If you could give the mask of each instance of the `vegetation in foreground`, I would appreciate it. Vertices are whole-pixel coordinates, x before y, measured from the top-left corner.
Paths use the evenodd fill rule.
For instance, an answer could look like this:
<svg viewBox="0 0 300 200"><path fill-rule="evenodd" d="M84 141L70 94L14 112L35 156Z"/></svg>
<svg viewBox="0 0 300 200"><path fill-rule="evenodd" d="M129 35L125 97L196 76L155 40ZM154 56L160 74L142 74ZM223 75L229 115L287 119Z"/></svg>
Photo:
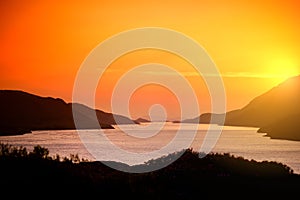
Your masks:
<svg viewBox="0 0 300 200"><path fill-rule="evenodd" d="M33 151L29 152L23 147L16 147L6 144L0 144L0 178L1 176L0 186L2 195L16 195L32 197L38 197L37 192L42 193L44 197L60 197L64 196L69 198L82 196L86 197L101 198L108 197L112 198L151 199L191 199L197 197L201 198L226 197L265 197L279 197L279 195L287 197L297 194L297 190L300 185L300 179L299 175L293 173L291 168L281 163L265 161L259 162L252 160L247 160L241 157L236 157L229 154L210 154L200 159L199 154L191 149L185 150L182 156L170 165L162 169L147 173L142 173L138 174L121 172L108 167L100 161L92 162L87 160L81 159L76 155L72 155L62 158L58 155L51 157L48 150L38 145L34 147ZM154 160L149 161L144 165L151 165L165 162L177 153L174 153L167 156Z"/></svg>

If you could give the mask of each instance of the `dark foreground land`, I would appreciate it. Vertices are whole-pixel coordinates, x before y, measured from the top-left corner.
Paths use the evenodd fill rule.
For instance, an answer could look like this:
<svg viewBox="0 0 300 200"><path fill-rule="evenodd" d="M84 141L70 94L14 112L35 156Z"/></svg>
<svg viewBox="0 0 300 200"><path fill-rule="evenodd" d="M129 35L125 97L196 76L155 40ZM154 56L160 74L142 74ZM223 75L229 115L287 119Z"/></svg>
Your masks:
<svg viewBox="0 0 300 200"><path fill-rule="evenodd" d="M241 199L250 198L264 198L282 197L286 199L298 194L300 183L300 177L296 174L287 166L283 164L274 162L257 162L253 160L248 160L227 154L210 154L200 159L197 152L195 152L190 149L186 150L182 156L169 166L153 172L145 173L128 173L122 172L109 168L101 162L93 162L81 160L75 155L71 155L68 158L50 157L48 149L36 145L32 152L28 152L25 148L19 147L15 147L5 144L0 144L0 184L1 198L8 194L8 197L36 198L40 199L49 198L69 198L118 199L209 199L218 197L225 198L237 198ZM155 160L149 161L146 165L152 165L165 162L177 153L175 153Z"/></svg>

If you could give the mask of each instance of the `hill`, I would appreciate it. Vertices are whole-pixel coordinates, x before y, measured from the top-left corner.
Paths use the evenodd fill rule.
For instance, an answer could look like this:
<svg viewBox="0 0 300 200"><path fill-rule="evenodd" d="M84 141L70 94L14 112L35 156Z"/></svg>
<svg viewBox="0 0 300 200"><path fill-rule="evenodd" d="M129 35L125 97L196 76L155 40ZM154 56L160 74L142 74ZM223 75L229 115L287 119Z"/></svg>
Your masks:
<svg viewBox="0 0 300 200"><path fill-rule="evenodd" d="M230 113L226 113L226 118L225 125L238 125L260 127L267 126L280 121L287 118L292 118L296 116L300 116L300 108L299 104L300 94L300 75L289 79L254 99L247 105L241 109Z"/></svg>
<svg viewBox="0 0 300 200"><path fill-rule="evenodd" d="M299 140L300 138L300 108L299 104L300 94L300 75L287 80L263 94L255 98L246 106L240 109L231 111L226 113L225 125L232 126L239 126L256 127L261 128L258 132L266 132L268 136L275 138ZM219 114L205 113L196 118L183 121L183 122L196 123L200 120L200 123L213 123L220 124L218 118L225 114ZM215 121L211 122L211 116L215 114Z"/></svg>
<svg viewBox="0 0 300 200"><path fill-rule="evenodd" d="M258 131L258 132L263 133L267 133L266 136L268 136L274 139L284 139L295 140L300 141L300 115L293 115L277 121L268 125L261 127Z"/></svg>
<svg viewBox="0 0 300 200"><path fill-rule="evenodd" d="M200 159L198 153L189 149L183 152L177 152L162 157L145 163L143 167L154 165L160 165L176 156L177 153L184 153L175 161L166 167L159 170L147 173L127 173L115 170L106 166L103 162L97 161L92 162L86 161L82 161L76 156L69 158L50 157L47 149L39 146L35 146L32 152L28 152L23 148L18 148L0 144L0 164L1 168L0 173L1 179L0 186L2 195L20 195L24 198L29 197L32 199L35 195L40 198L39 192L43 192L41 195L54 198L61 197L73 198L81 196L85 198L101 196L101 198L120 199L195 199L195 197L210 198L239 198L243 197L252 198L277 198L280 196L288 199L297 195L300 181L300 176L293 173L292 169L285 165L280 163L269 161L258 162L253 160L248 160L241 157L236 157L229 154L209 154ZM140 166L129 166L122 164L129 168L142 167ZM123 163L115 163L120 165Z"/></svg>
<svg viewBox="0 0 300 200"><path fill-rule="evenodd" d="M76 128L74 123L72 110L77 113L78 118L82 122L79 128L100 128L99 123L102 129L113 128L111 124L116 124L114 117L115 117L122 123L126 124L135 123L130 119L120 115L114 115L111 113L107 113L100 110L95 110L81 104L73 103L67 103L61 99L49 97L42 97L21 91L9 90L1 90L0 93L0 135L22 134L27 133L33 130L42 130L65 129L74 129ZM96 112L97 120L91 120L90 116Z"/></svg>
<svg viewBox="0 0 300 200"><path fill-rule="evenodd" d="M225 114L218 114L208 113L204 113L199 116L191 119L186 119L181 122L184 123L201 123L206 124L210 123L215 124L219 124L222 119L223 119Z"/></svg>
<svg viewBox="0 0 300 200"><path fill-rule="evenodd" d="M147 123L152 121L142 118L137 118L139 119L134 120L134 122L139 123Z"/></svg>

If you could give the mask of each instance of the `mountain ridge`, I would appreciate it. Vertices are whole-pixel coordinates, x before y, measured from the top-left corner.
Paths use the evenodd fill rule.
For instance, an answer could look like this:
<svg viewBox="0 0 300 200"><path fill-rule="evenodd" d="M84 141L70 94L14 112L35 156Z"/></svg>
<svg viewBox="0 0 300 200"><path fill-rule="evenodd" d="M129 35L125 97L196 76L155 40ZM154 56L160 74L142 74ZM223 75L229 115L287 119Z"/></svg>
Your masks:
<svg viewBox="0 0 300 200"><path fill-rule="evenodd" d="M29 133L34 130L44 130L67 129L85 128L88 129L92 128L113 129L112 124L116 124L115 117L120 124L131 124L136 123L124 116L109 113L96 109L88 108L90 107L77 103L66 103L63 99L50 97L44 97L19 90L0 90L0 135L11 135ZM75 126L73 113L73 111L80 123ZM89 117L96 114L97 120L94 120Z"/></svg>
<svg viewBox="0 0 300 200"><path fill-rule="evenodd" d="M147 123L152 122L150 120L140 117L136 119L135 118L134 122L139 123Z"/></svg>
<svg viewBox="0 0 300 200"><path fill-rule="evenodd" d="M204 113L199 116L192 119L187 119L181 122L186 123L212 123L222 125L221 120L217 120L225 116L225 121L224 125L231 126L240 126L255 127L259 128L258 132L265 133L272 138L294 140L300 140L300 109L299 105L300 93L300 75L298 76L292 77L274 87L268 91L256 97L245 106L240 109L233 110L222 114ZM211 121L213 115L214 116L215 121ZM289 123L289 126L284 125Z"/></svg>

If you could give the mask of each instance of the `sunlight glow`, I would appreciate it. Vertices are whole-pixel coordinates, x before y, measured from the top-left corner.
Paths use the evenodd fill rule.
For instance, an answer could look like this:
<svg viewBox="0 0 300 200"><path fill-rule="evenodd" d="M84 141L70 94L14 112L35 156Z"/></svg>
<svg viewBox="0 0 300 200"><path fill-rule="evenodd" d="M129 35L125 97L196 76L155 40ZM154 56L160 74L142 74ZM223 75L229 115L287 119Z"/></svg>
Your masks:
<svg viewBox="0 0 300 200"><path fill-rule="evenodd" d="M262 1L240 1L236 0L220 1L195 0L179 1L142 1L134 0L122 1L118 0L104 1L74 2L64 1L58 4L50 0L21 3L17 1L0 1L0 36L0 85L1 89L18 89L46 96L59 97L70 103L72 94L72 90L77 71L89 52L104 40L122 31L144 27L161 27L171 29L183 33L192 38L204 47L217 66L224 79L228 100L228 110L237 109L246 104L255 97L262 94L286 79L300 74L300 47L299 43L300 23L299 1L290 0ZM203 111L209 111L209 96L203 93L205 85L198 75L188 64L172 55L161 52L156 52L148 50L127 55L123 62L116 60L122 69L129 69L137 65L149 62L166 64L180 71L193 85L199 99L204 102ZM105 79L101 82L103 89L97 97L97 108L110 112L110 107L109 97L114 84L122 73L113 67ZM165 76L169 79L173 79L167 74L151 72L155 75ZM150 73L146 71L140 74Z"/></svg>
<svg viewBox="0 0 300 200"><path fill-rule="evenodd" d="M281 78L284 80L290 77L299 75L300 73L300 65L297 65L297 63L291 59L286 58L282 58L278 57L280 58L275 58L272 60L270 62L268 69L269 73L273 75L274 76L278 76L276 77Z"/></svg>

